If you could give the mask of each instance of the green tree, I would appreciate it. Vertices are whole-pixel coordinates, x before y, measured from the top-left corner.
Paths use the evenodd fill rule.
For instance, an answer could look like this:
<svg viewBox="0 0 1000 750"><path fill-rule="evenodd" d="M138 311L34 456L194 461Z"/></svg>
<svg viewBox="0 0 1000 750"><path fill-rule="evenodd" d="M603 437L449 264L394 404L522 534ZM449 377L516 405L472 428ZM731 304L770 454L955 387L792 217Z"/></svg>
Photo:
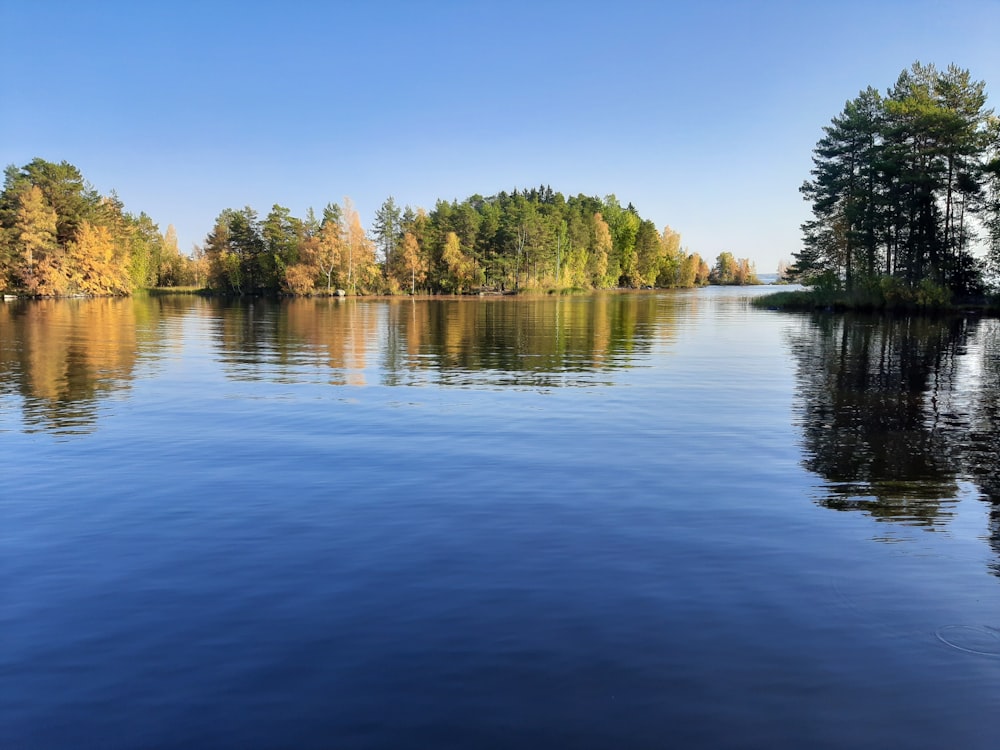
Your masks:
<svg viewBox="0 0 1000 750"><path fill-rule="evenodd" d="M845 105L843 112L832 120L814 151L812 179L802 184L801 193L812 202L814 218L803 225L805 250L797 257L797 271L807 281L817 274L830 271L843 278L850 289L859 273L870 278L877 271L877 172L881 158L881 130L883 126L882 99L877 91L869 87Z"/></svg>
<svg viewBox="0 0 1000 750"><path fill-rule="evenodd" d="M635 286L655 285L663 264L664 258L659 234L654 223L647 220L642 220L638 227L635 240L635 247L636 259L634 281Z"/></svg>
<svg viewBox="0 0 1000 750"><path fill-rule="evenodd" d="M0 201L0 222L4 213L11 213L15 210L18 197L31 185L38 187L57 216L57 242L62 248L75 239L78 226L85 220L94 222L98 217L101 197L84 179L78 168L64 161L58 164L37 158L20 169L10 165L5 171L5 186Z"/></svg>
<svg viewBox="0 0 1000 750"><path fill-rule="evenodd" d="M971 250L980 224L988 231L989 215L982 199L989 181L988 135L991 110L987 110L984 83L971 80L969 72L952 65L940 72L932 65L915 64L903 71L884 97L869 87L847 105L825 130L815 149L812 177L801 190L812 203L813 217L803 225L804 246L790 272L802 280L822 277L849 290L880 286L879 277L891 276L911 288L937 284L959 294L974 292L982 286L982 265Z"/></svg>
<svg viewBox="0 0 1000 750"><path fill-rule="evenodd" d="M261 234L265 248L260 258L260 285L267 289L276 290L283 285L287 269L298 263L301 245L305 237L306 231L302 221L292 216L288 208L275 204L261 225Z"/></svg>
<svg viewBox="0 0 1000 750"><path fill-rule="evenodd" d="M402 212L396 204L393 197L389 196L376 212L372 229L372 237L380 254L383 264L387 266L392 262L394 253L401 237L402 227Z"/></svg>
<svg viewBox="0 0 1000 750"><path fill-rule="evenodd" d="M737 268L737 261L731 252L723 252L718 255L714 268L711 273L710 278L711 283L722 285L731 285L735 283Z"/></svg>
<svg viewBox="0 0 1000 750"><path fill-rule="evenodd" d="M661 256L662 260L659 274L656 281L659 286L670 288L681 286L681 270L686 256L681 247L681 235L666 225L660 236Z"/></svg>

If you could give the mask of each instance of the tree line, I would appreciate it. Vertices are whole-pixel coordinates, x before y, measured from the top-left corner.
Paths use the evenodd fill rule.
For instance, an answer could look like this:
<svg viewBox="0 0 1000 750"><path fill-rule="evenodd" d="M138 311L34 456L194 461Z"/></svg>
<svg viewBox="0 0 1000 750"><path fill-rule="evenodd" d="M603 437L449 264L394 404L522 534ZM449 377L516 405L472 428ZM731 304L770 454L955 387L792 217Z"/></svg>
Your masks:
<svg viewBox="0 0 1000 750"><path fill-rule="evenodd" d="M300 295L329 294L339 289L351 294L464 293L475 290L506 292L576 288L692 287L712 283L740 284L757 283L752 263L723 252L713 269L697 254L682 249L680 235L667 226L660 232L652 222L642 218L631 204L623 207L615 197L564 196L547 186L484 197L476 194L460 202L439 200L431 211L398 206L391 196L378 208L370 231L366 232L351 201L327 204L319 217L310 209L304 218L293 217L287 208L275 204L263 220L251 207L223 210L204 244L209 286L219 292L237 293L277 291Z"/></svg>
<svg viewBox="0 0 1000 750"><path fill-rule="evenodd" d="M23 167L8 166L0 199L0 289L33 296L122 295L147 287L198 286L222 294L397 294L609 288L679 288L715 284L757 284L753 264L723 251L712 268L700 255L682 248L680 235L668 226L661 231L630 204L622 206L616 197L564 196L547 186L436 203L432 211L398 206L391 196L377 210L372 227L366 231L351 200L327 204L319 216L311 208L302 219L278 204L263 218L251 207L223 209L201 246L191 255L180 252L172 226L163 234L146 213L130 214L115 194L101 196L73 165L36 159Z"/></svg>
<svg viewBox="0 0 1000 750"><path fill-rule="evenodd" d="M803 246L789 272L806 283L863 295L889 303L981 296L1000 270L1000 122L988 108L984 82L974 80L968 71L951 64L944 71L918 62L902 72L894 85L883 94L873 87L865 88L834 117L815 147L811 175L800 190L812 206L812 218L803 224Z"/></svg>
<svg viewBox="0 0 1000 750"><path fill-rule="evenodd" d="M173 226L163 234L148 215L128 213L115 193L104 197L88 184L76 167L64 161L57 164L37 158L23 167L7 166L0 201L0 289L36 296L108 296L129 294L139 288L204 284L204 263L179 251Z"/></svg>

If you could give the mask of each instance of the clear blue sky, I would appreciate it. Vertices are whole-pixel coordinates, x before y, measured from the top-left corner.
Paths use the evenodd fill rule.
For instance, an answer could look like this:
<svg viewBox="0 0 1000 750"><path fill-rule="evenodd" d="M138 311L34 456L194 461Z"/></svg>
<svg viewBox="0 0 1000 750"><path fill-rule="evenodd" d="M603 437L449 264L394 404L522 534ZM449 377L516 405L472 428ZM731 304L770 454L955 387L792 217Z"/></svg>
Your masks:
<svg viewBox="0 0 1000 750"><path fill-rule="evenodd" d="M277 202L299 215L350 195L367 224L384 198L431 209L435 201L545 184L566 194L616 195L648 218L681 231L684 245L712 260L723 249L753 260L765 274L799 248L799 225L809 213L798 192L823 125L868 84L884 90L915 60L945 66L953 61L987 82L991 106L1000 106L1000 4L997 0L788 2L701 0L697 2L520 2L211 2L63 2L0 0L0 93L0 163L22 165L36 157L74 163L100 192L117 191L129 211L149 213L162 229L174 223L183 250L202 242L222 208L252 205L262 216Z"/></svg>

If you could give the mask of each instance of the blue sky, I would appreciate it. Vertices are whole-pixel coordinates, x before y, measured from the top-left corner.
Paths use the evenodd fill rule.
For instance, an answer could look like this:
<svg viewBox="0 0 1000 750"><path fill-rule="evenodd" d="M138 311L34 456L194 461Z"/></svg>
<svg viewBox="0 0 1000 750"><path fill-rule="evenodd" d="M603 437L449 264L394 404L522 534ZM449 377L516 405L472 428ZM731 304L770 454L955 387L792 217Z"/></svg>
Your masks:
<svg viewBox="0 0 1000 750"><path fill-rule="evenodd" d="M987 83L991 107L1000 100L1000 1L737 2L603 2L304 2L61 2L1 0L0 163L22 165L36 157L74 163L100 192L116 190L128 210L148 212L162 229L173 223L183 250L202 242L222 208L252 205L262 216L277 202L299 215L350 195L366 223L387 195L402 204L432 208L435 201L545 184L566 194L615 195L661 226L668 224L681 233L683 244L711 260L724 249L754 261L765 274L799 248L799 226L809 213L798 192L823 125L868 84L884 90L915 60L945 66L953 61Z"/></svg>

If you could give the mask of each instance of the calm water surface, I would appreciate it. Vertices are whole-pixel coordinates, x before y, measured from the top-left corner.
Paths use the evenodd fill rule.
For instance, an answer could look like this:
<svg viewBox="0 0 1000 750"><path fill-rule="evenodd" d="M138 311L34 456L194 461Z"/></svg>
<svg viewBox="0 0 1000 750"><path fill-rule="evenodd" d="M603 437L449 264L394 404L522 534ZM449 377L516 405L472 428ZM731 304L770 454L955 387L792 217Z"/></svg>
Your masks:
<svg viewBox="0 0 1000 750"><path fill-rule="evenodd" d="M744 297L767 290L707 291L532 300L312 301L231 304L186 297L0 304L0 747L462 748L517 747L994 748L1000 722L1000 338L997 321L797 316L750 309Z"/></svg>

